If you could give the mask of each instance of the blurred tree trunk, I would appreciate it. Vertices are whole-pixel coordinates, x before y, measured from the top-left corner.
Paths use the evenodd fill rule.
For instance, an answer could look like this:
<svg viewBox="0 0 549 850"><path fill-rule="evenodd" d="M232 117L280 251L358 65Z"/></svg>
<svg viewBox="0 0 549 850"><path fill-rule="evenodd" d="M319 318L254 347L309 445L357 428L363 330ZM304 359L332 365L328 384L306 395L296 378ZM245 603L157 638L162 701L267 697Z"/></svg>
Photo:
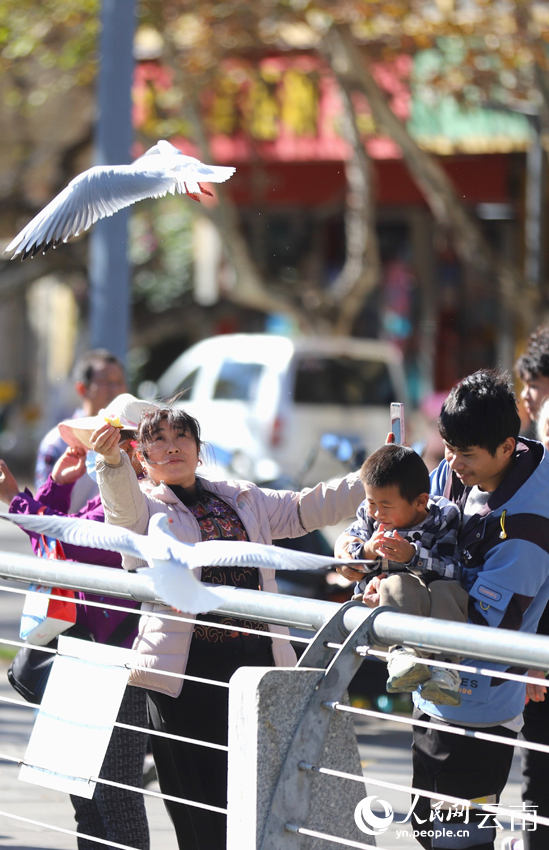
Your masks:
<svg viewBox="0 0 549 850"><path fill-rule="evenodd" d="M277 312L287 314L295 318L302 330L311 330L313 325L309 317L295 302L270 292L261 279L261 275L250 253L248 246L240 228L237 210L223 186L217 186L218 204L214 207L202 206L202 213L211 220L218 230L235 274L235 287L224 294L227 298L238 304L267 313ZM212 162L207 137L198 106L195 101L194 92L189 92L189 86L183 86L180 79L180 84L186 92L185 113L192 127L194 139L205 162ZM177 64L171 61L172 68L177 69Z"/></svg>
<svg viewBox="0 0 549 850"><path fill-rule="evenodd" d="M344 265L330 292L330 297L337 316L334 330L337 335L350 335L355 318L359 315L368 297L380 282L381 267L376 227L376 208L373 165L360 135L353 100L353 93L357 88L347 54L335 51L333 40L327 39L325 46L326 54L339 84L345 111L345 135L352 150L352 157L345 165L347 188L345 218L346 256Z"/></svg>
<svg viewBox="0 0 549 850"><path fill-rule="evenodd" d="M511 317L517 311L521 313L525 326L530 327L532 323L532 306L526 290L521 287L522 280L517 270L498 256L486 239L479 223L469 212L458 195L454 186L441 166L433 156L421 149L408 132L405 126L394 114L366 62L348 26L331 26L325 38L332 58L333 71L337 74L339 68L349 68L353 87L362 92L366 97L377 125L391 136L400 147L409 170L424 195L434 217L450 234L455 250L461 261L486 275L496 275L502 310ZM509 351L509 340L501 339L500 349L501 353ZM501 365L507 368L511 366L508 353Z"/></svg>

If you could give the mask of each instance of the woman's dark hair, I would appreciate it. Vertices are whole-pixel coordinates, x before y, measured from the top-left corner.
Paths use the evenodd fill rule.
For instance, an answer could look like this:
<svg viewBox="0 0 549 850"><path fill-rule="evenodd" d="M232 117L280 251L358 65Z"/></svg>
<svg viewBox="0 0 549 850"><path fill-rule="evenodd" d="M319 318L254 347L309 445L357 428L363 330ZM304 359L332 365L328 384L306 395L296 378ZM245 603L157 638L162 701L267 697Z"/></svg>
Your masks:
<svg viewBox="0 0 549 850"><path fill-rule="evenodd" d="M509 437L517 439L521 426L515 394L511 388L509 376L492 370L481 370L464 379L453 388L443 405L438 422L439 431L443 440L451 446L461 449L476 447L485 448L493 457L501 444Z"/></svg>
<svg viewBox="0 0 549 850"><path fill-rule="evenodd" d="M424 461L413 449L401 445L387 444L370 455L361 467L360 478L364 485L379 487L398 486L401 497L410 503L421 494L430 492L430 481L428 469Z"/></svg>
<svg viewBox="0 0 549 850"><path fill-rule="evenodd" d="M168 424L170 428L181 429L185 434L190 433L196 444L199 454L203 446L200 434L200 426L197 420L181 408L165 406L143 414L136 436L139 451L147 458L147 450L150 446L164 421Z"/></svg>
<svg viewBox="0 0 549 850"><path fill-rule="evenodd" d="M523 382L540 377L549 377L549 326L543 326L536 329L528 339L527 350L518 360L515 367L518 375Z"/></svg>

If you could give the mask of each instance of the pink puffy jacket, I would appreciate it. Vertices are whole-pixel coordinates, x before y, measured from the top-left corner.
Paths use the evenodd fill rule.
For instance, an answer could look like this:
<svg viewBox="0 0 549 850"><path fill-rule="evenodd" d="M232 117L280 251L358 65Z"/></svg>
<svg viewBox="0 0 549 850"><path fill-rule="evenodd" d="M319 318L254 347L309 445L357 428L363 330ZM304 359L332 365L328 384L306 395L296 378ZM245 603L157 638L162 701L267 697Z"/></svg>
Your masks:
<svg viewBox="0 0 549 850"><path fill-rule="evenodd" d="M356 472L344 478L299 492L268 490L247 481L203 479L207 489L217 494L233 508L243 523L250 541L271 544L273 539L300 536L314 529L338 523L354 515L364 496L364 490ZM170 529L178 538L187 543L200 542L201 536L198 522L166 484L156 485L149 480L138 482L127 456L123 452L119 465L113 467L99 458L97 462L97 478L105 511L106 522L127 528L139 533L146 533L150 517L157 512L167 513L172 521ZM174 615L173 609L160 605L143 605L143 610L158 612L158 617L142 617L134 648L139 654L141 668L152 668L181 674L185 671L194 624L176 619L165 619L161 613ZM130 683L176 697L180 693L183 680L141 670L132 672ZM295 666L296 657L288 641L273 640L273 654L276 666ZM262 591L277 592L274 570L260 569L260 584ZM123 556L123 566L128 569L144 566L144 562L130 556ZM289 634L284 627L270 626L271 633Z"/></svg>

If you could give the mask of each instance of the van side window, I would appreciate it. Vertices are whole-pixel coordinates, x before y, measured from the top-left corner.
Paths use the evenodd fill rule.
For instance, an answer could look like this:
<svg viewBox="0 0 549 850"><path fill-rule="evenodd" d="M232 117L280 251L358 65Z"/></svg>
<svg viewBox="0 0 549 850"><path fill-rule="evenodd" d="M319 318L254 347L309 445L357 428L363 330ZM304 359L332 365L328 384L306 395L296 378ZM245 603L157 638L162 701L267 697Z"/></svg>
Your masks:
<svg viewBox="0 0 549 850"><path fill-rule="evenodd" d="M294 392L294 401L299 404L312 404L385 406L391 402L394 391L389 371L385 362L373 360L360 360L348 357L315 357L297 359Z"/></svg>
<svg viewBox="0 0 549 850"><path fill-rule="evenodd" d="M182 380L177 386L174 391L174 393L185 393L185 397L187 400L191 397L195 382L201 367L197 367Z"/></svg>
<svg viewBox="0 0 549 850"><path fill-rule="evenodd" d="M243 363L230 360L224 360L213 394L213 399L248 401L252 401L256 399L259 380L263 366L255 363Z"/></svg>

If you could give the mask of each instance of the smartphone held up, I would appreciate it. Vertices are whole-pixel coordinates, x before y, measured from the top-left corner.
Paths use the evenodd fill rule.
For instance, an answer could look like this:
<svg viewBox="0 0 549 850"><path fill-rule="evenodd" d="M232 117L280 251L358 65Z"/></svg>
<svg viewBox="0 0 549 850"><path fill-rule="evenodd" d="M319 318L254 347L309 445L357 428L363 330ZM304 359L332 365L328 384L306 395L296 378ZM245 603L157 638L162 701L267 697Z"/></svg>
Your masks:
<svg viewBox="0 0 549 850"><path fill-rule="evenodd" d="M405 443L405 432L404 405L401 403L390 403L390 429L394 436L394 442L397 444L401 444Z"/></svg>

